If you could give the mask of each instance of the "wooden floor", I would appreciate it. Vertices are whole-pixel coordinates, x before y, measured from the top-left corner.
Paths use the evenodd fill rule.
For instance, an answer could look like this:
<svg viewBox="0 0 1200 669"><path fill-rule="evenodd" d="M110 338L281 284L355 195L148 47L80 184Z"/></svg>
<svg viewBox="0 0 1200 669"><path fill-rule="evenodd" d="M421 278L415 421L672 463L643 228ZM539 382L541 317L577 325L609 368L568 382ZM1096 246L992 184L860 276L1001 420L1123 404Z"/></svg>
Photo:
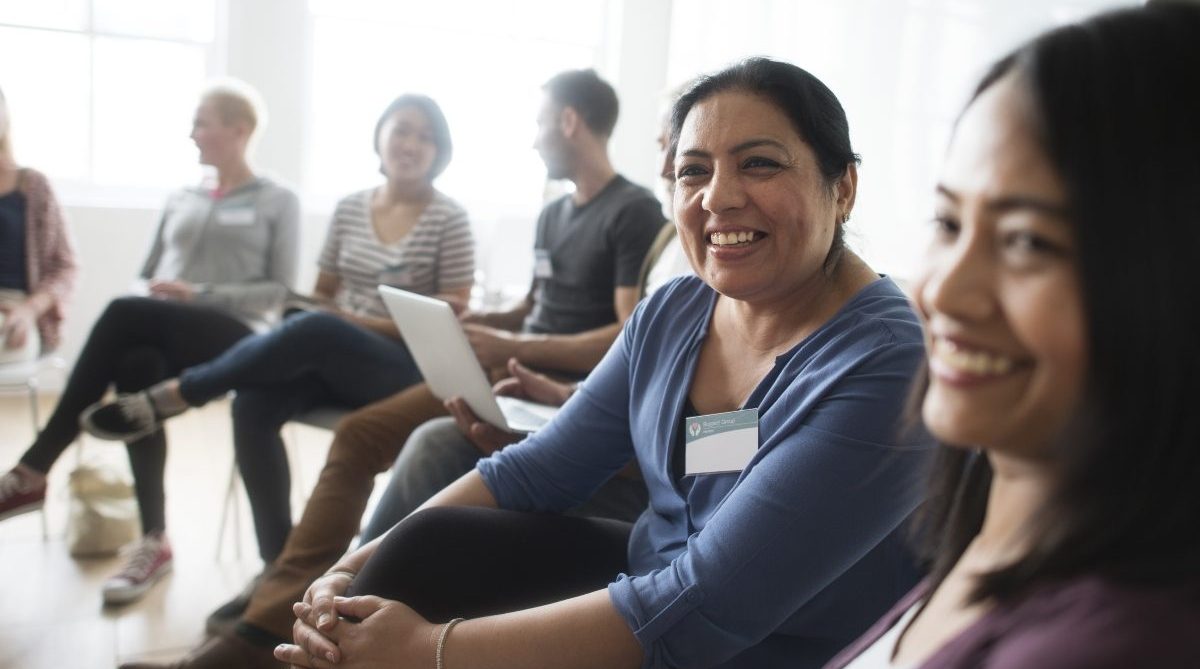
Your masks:
<svg viewBox="0 0 1200 669"><path fill-rule="evenodd" d="M231 526L224 537L221 555L217 556L219 525L232 459L227 403L216 402L172 420L168 426L170 447L166 477L168 533L175 553L174 570L138 602L119 608L103 608L100 593L102 581L122 564L121 558L76 560L68 554L63 540L68 510L66 480L77 459L78 443L65 453L51 472L46 508L49 536L44 539L40 514L28 514L0 522L0 669L111 669L121 662L138 658L175 659L203 637L203 620L215 606L227 600L261 569L244 494L239 491L240 541ZM289 426L285 432L293 458L293 514L302 511L302 495L310 489L324 460L331 433L302 426ZM33 434L27 400L22 396L0 395L0 466L6 471L29 445ZM82 439L84 461L108 463L129 473L123 444ZM54 397L42 397L42 420L53 406ZM240 558L233 548L240 544Z"/></svg>

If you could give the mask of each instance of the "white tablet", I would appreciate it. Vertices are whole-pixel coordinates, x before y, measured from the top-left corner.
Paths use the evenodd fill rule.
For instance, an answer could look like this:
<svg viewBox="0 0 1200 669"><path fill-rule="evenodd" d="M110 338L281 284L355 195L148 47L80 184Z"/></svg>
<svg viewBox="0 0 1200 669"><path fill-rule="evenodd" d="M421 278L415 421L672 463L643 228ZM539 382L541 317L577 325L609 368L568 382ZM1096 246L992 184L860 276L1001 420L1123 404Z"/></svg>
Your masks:
<svg viewBox="0 0 1200 669"><path fill-rule="evenodd" d="M547 423L557 412L559 408L516 398L495 396L458 320L449 304L443 301L381 284L379 290L384 302L426 382L438 399L461 396L480 418L494 425L515 432L533 432Z"/></svg>

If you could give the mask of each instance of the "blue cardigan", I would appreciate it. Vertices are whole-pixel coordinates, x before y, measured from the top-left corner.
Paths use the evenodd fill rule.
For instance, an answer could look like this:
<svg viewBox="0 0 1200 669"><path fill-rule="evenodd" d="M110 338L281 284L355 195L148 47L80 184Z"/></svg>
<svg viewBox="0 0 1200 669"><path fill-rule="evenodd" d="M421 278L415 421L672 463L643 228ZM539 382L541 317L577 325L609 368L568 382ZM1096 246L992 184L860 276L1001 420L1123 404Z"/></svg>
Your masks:
<svg viewBox="0 0 1200 669"><path fill-rule="evenodd" d="M628 550L629 570L609 586L610 599L645 649L645 667L818 667L862 632L920 579L903 545L905 521L920 501L921 482L933 443L924 432L900 430L903 408L913 375L924 358L921 330L906 298L890 279L881 278L859 292L826 324L782 356L745 404L759 409L759 450L744 471L675 478L670 465L683 409L718 294L694 276L668 283L639 306L612 348L551 424L521 443L479 463L478 470L503 509L561 511L581 503L631 459L636 458L649 489L650 505L634 526Z"/></svg>

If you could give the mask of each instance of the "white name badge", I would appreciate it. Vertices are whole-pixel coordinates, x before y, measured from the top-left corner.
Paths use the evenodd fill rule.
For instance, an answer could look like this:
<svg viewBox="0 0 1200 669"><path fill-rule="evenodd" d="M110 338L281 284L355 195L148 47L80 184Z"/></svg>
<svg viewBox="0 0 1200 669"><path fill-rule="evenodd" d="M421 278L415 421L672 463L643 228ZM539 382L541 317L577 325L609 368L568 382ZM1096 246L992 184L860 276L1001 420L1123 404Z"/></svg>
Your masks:
<svg viewBox="0 0 1200 669"><path fill-rule="evenodd" d="M253 223L255 219L255 212L253 208L249 207L240 207L236 208L219 209L217 212L217 219L220 224L225 225L249 225Z"/></svg>
<svg viewBox="0 0 1200 669"><path fill-rule="evenodd" d="M535 258L534 277L538 279L548 279L553 277L553 268L550 256L549 251L545 249L535 249Z"/></svg>
<svg viewBox="0 0 1200 669"><path fill-rule="evenodd" d="M758 451L759 444L757 408L685 418L685 475L736 472L742 471Z"/></svg>

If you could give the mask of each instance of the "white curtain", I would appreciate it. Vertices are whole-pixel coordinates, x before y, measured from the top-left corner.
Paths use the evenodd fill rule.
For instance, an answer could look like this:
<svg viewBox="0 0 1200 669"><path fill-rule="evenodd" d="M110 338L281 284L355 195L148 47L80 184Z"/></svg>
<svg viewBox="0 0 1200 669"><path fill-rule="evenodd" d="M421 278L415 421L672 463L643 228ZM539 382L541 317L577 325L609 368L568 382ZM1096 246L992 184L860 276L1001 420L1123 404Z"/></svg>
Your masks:
<svg viewBox="0 0 1200 669"><path fill-rule="evenodd" d="M908 280L919 263L932 211L932 193L951 126L974 85L989 64L1020 43L1046 29L1113 7L1140 3L1109 0L841 0L676 0L673 5L668 76L675 83L746 57L760 55L785 60L805 68L825 82L841 100L849 118L852 144L863 157L858 198L847 238L875 269Z"/></svg>

